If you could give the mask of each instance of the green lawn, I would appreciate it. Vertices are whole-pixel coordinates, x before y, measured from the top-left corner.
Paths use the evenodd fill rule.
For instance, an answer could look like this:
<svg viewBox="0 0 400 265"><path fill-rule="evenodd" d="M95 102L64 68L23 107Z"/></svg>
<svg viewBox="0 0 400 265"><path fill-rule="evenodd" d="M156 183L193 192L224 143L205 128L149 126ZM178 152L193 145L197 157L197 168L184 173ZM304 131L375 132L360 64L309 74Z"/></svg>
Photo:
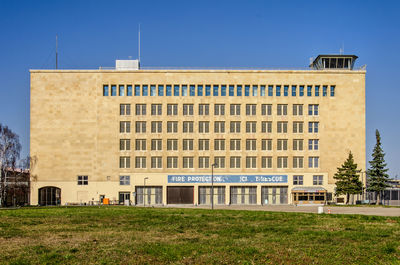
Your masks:
<svg viewBox="0 0 400 265"><path fill-rule="evenodd" d="M85 207L29 208L14 210L0 210L0 263L25 264L94 264L156 264L163 263L186 264L330 264L400 264L400 218L356 215L324 215L297 213L287 213L256 211L209 210L199 209L142 208L112 206L108 207Z"/></svg>

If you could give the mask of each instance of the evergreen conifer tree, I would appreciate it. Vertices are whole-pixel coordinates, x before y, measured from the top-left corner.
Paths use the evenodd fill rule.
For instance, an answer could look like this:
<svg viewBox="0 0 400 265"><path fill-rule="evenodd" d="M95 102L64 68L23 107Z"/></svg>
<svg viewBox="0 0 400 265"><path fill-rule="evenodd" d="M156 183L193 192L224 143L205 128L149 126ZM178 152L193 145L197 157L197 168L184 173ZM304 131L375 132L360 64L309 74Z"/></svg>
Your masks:
<svg viewBox="0 0 400 265"><path fill-rule="evenodd" d="M372 157L372 161L369 161L370 167L367 172L368 176L368 184L367 191L371 191L376 193L377 197L376 203L377 205L380 203L382 191L388 186L387 181L388 183L388 174L385 173L389 170L386 168L387 164L385 162L384 155L385 155L381 146L381 139L380 134L378 130L376 130L376 144L373 150Z"/></svg>
<svg viewBox="0 0 400 265"><path fill-rule="evenodd" d="M336 195L342 195L340 194L346 195L346 204L349 204L350 194L358 194L362 193L362 183L360 180L359 174L360 170L357 169L357 164L354 163L353 154L350 152L348 157L344 163L341 167L337 168L338 170L336 174L334 175L334 179L336 179Z"/></svg>

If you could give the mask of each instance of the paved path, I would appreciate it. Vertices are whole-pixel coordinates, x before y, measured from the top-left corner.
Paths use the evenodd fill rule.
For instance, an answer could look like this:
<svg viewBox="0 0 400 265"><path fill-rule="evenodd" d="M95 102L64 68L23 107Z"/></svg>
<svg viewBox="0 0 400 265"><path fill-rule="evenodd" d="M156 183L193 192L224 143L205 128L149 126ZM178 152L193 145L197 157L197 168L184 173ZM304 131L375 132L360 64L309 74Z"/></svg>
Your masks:
<svg viewBox="0 0 400 265"><path fill-rule="evenodd" d="M334 207L324 206L324 213L328 213L329 209L331 214L359 214L366 215L389 216L400 216L400 208L390 207ZM314 213L318 213L318 206L304 206L282 205L271 205L267 206L253 205L248 205L244 206L240 205L229 205L219 206L220 205L213 207L216 209L239 210L269 211L284 212L295 212ZM168 205L163 207L189 208L193 208L210 209L210 206L204 206L182 205Z"/></svg>

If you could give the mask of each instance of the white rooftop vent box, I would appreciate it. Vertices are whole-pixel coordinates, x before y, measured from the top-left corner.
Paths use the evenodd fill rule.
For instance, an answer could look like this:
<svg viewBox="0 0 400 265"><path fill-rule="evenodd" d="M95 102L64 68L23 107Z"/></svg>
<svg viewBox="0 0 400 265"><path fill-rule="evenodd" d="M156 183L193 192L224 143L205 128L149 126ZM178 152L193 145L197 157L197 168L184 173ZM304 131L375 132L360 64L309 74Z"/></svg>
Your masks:
<svg viewBox="0 0 400 265"><path fill-rule="evenodd" d="M139 60L116 60L116 64L115 69L118 70L139 70Z"/></svg>

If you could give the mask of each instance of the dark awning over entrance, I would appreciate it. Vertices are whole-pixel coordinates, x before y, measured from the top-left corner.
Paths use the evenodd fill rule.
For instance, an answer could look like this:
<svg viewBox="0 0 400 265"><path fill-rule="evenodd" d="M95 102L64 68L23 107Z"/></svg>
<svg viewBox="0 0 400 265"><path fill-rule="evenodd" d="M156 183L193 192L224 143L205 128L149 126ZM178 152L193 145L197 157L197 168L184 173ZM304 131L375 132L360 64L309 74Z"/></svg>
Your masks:
<svg viewBox="0 0 400 265"><path fill-rule="evenodd" d="M292 190L292 192L310 193L322 192L326 192L327 190L325 188L318 186L306 187L302 186L300 187L294 187Z"/></svg>

